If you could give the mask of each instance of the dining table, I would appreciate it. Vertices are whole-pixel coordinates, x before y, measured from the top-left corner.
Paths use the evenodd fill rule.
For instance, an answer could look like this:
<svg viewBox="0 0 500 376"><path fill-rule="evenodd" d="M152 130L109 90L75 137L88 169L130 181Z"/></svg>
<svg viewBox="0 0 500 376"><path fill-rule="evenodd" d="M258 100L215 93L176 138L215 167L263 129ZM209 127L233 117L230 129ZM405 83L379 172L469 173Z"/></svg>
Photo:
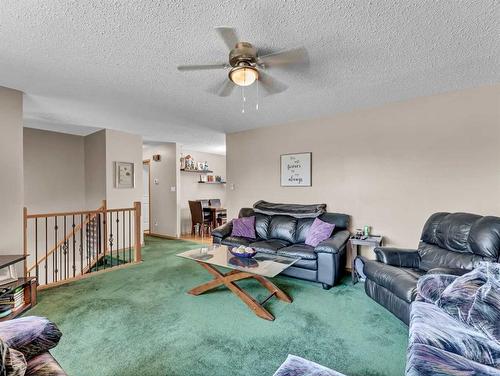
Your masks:
<svg viewBox="0 0 500 376"><path fill-rule="evenodd" d="M227 209L225 208L213 206L207 206L202 209L205 211L210 212L211 224L211 226L212 230L218 227L217 220L218 215L224 213L228 214L227 213Z"/></svg>

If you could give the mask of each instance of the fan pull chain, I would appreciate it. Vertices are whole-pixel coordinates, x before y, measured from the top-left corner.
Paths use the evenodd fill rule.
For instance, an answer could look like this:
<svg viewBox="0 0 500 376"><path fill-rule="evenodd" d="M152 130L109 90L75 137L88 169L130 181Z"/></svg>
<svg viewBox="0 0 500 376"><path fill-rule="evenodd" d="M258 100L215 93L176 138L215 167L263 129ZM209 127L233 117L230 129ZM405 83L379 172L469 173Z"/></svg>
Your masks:
<svg viewBox="0 0 500 376"><path fill-rule="evenodd" d="M244 90L244 86L242 86L242 113L245 113L245 102L246 100Z"/></svg>
<svg viewBox="0 0 500 376"><path fill-rule="evenodd" d="M257 84L256 88L257 94L257 99L255 108L257 112L259 109L259 79L257 79L256 85Z"/></svg>

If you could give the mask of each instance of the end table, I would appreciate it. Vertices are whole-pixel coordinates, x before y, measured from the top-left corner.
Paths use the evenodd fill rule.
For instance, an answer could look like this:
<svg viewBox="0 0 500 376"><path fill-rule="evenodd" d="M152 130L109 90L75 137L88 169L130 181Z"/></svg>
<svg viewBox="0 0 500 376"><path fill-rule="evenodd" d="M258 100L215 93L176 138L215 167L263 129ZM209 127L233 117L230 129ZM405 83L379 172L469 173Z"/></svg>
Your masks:
<svg viewBox="0 0 500 376"><path fill-rule="evenodd" d="M354 262L359 253L359 246L369 246L376 247L382 245L383 237L379 236L371 235L373 236L369 236L365 239L353 237L350 238L349 241L351 249L351 269L352 283L353 285L358 282L358 276L356 271Z"/></svg>

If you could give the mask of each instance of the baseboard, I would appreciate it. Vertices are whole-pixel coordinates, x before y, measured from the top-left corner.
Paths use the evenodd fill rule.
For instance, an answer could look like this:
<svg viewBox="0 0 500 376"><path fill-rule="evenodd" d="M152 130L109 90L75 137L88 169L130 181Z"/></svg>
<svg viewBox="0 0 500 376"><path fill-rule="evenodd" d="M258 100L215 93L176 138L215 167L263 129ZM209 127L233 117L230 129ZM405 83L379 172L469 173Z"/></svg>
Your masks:
<svg viewBox="0 0 500 376"><path fill-rule="evenodd" d="M159 234L153 233L149 233L148 236L150 236L160 238L172 240L180 240L180 238L172 236Z"/></svg>

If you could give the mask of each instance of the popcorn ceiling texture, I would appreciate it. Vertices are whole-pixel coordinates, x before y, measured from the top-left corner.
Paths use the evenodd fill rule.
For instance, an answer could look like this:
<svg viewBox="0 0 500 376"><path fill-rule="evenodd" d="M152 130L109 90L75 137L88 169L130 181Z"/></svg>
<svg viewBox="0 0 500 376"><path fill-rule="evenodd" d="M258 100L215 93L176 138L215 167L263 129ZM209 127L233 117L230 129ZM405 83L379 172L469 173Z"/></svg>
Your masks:
<svg viewBox="0 0 500 376"><path fill-rule="evenodd" d="M326 116L394 101L500 82L499 2L494 0L446 1L412 1L408 0L338 1L326 0L304 1L229 0L207 1L65 1L3 0L0 11L0 85L25 91L24 121L26 126L85 134L104 127L142 134L146 140L180 142L193 150L224 152L224 133ZM242 104L241 91L237 89L230 98L220 98L206 91L225 77L226 71L177 72L177 64L226 62L228 50L212 28L223 25L236 27L241 38L267 51L303 45L309 49L312 69L304 73L292 73L276 69L269 72L290 86L283 94L259 99L259 111L255 111L256 87L247 88L246 114L241 113Z"/></svg>

